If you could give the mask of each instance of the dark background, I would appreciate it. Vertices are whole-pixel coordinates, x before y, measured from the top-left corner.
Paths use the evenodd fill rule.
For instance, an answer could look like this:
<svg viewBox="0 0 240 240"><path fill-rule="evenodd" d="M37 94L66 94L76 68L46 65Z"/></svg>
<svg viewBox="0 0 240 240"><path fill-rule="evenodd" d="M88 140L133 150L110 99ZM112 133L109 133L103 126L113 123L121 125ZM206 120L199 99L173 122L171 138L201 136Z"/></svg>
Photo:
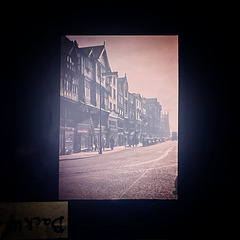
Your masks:
<svg viewBox="0 0 240 240"><path fill-rule="evenodd" d="M235 231L234 213L236 209L237 187L234 171L237 158L231 155L237 149L230 145L234 140L235 127L233 120L236 114L231 98L230 87L236 78L233 74L233 59L236 42L236 7L220 3L213 5L201 3L184 4L184 3L142 1L134 3L101 1L76 4L70 1L53 2L45 4L5 4L5 15L1 22L2 28L1 95L2 99L1 116L1 186L1 201L58 201L58 139L59 117L60 35L77 34L167 34L179 35L179 201L143 200L99 201L69 201L69 239L90 238L159 239L188 238L225 236L229 237Z"/></svg>

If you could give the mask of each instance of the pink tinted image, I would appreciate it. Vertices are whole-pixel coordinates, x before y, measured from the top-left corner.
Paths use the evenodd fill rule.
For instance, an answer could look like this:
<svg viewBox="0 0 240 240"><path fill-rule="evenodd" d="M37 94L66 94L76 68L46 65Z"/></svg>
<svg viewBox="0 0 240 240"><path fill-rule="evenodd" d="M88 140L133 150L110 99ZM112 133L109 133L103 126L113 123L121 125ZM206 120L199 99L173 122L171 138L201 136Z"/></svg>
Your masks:
<svg viewBox="0 0 240 240"><path fill-rule="evenodd" d="M178 199L177 187L178 165L178 35L164 36L97 35L84 36L78 35L74 36L62 36L61 53L59 150L59 200L124 199Z"/></svg>

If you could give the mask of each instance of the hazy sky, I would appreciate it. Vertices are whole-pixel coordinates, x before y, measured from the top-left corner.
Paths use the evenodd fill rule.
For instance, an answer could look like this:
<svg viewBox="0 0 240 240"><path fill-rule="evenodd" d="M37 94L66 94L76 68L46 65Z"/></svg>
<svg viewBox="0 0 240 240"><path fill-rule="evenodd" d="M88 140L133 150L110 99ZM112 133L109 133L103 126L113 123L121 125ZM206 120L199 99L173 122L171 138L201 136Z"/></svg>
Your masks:
<svg viewBox="0 0 240 240"><path fill-rule="evenodd" d="M106 49L111 70L118 72L119 77L123 77L126 72L130 92L139 93L145 97L150 98L157 98L161 105L164 112L169 112L170 128L171 131L178 131L178 36L115 36L102 35L92 36L84 36L67 36L69 39L77 41L79 47L101 45L105 42Z"/></svg>

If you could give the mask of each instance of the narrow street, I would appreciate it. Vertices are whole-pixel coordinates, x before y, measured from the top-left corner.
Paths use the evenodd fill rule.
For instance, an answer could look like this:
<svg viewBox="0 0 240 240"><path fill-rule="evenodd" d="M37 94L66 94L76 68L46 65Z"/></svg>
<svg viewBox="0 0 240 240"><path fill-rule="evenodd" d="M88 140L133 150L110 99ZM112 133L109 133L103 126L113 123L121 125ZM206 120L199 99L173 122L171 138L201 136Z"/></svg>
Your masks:
<svg viewBox="0 0 240 240"><path fill-rule="evenodd" d="M116 151L106 151L101 155L94 153L79 153L60 157L59 166L59 200L83 199L87 200L94 199L177 199L177 196L173 193L175 189L174 183L177 175L177 141L169 141L145 147L120 148Z"/></svg>

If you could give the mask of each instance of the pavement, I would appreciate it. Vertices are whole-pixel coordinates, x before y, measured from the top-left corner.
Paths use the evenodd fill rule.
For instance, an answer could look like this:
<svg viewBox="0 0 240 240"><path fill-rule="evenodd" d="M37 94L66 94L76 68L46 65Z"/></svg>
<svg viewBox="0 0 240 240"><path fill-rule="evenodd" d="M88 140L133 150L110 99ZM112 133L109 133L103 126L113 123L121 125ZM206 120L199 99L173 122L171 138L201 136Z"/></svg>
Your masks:
<svg viewBox="0 0 240 240"><path fill-rule="evenodd" d="M60 161L67 160L85 159L86 158L100 155L98 151L91 151L87 152L84 152L74 153L67 155L60 155L59 158ZM134 148L127 146L125 149L125 146L115 146L112 151L111 148L105 148L102 152L103 155L115 152L123 151L127 149ZM137 147L142 147L141 144L138 144Z"/></svg>

